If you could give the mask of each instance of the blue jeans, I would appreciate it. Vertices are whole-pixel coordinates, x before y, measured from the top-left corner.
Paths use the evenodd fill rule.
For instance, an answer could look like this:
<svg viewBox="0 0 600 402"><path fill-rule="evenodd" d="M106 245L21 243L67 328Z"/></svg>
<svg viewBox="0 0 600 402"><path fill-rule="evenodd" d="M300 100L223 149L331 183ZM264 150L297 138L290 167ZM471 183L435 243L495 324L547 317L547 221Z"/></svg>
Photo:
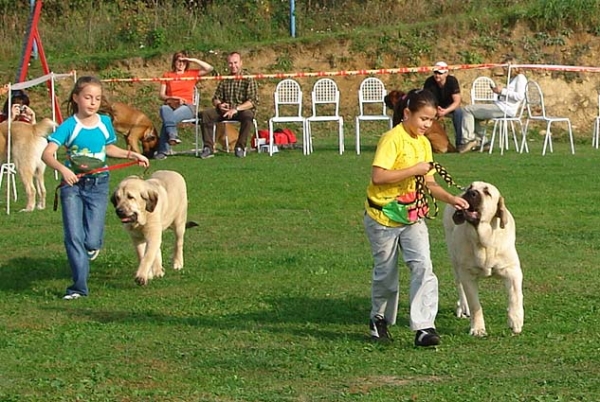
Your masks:
<svg viewBox="0 0 600 402"><path fill-rule="evenodd" d="M455 146L458 148L463 142L462 130L463 118L463 112L462 108L457 108L451 113L452 117L453 125L455 133Z"/></svg>
<svg viewBox="0 0 600 402"><path fill-rule="evenodd" d="M438 308L438 281L431 262L428 229L423 219L412 225L393 227L381 225L365 213L364 220L365 231L370 242L374 260L372 284L372 306L370 317L382 316L390 326L396 323L398 309L399 291L399 274L398 259L400 250L410 273L409 297L410 307L410 326L413 331L429 328L436 328L434 323Z"/></svg>
<svg viewBox="0 0 600 402"><path fill-rule="evenodd" d="M76 185L72 186L65 185L61 187L60 194L64 233L64 242L67 255L72 274L73 284L67 288L66 294L78 293L87 297L88 293L87 281L89 274L90 264L87 251L102 248L109 189L109 175L105 174L97 177L82 177Z"/></svg>
<svg viewBox="0 0 600 402"><path fill-rule="evenodd" d="M177 137L177 124L184 120L190 119L194 118L195 106L186 104L181 106L174 110L169 105L161 105L159 113L163 123L161 127L158 150L157 153L166 154L170 151L169 140Z"/></svg>

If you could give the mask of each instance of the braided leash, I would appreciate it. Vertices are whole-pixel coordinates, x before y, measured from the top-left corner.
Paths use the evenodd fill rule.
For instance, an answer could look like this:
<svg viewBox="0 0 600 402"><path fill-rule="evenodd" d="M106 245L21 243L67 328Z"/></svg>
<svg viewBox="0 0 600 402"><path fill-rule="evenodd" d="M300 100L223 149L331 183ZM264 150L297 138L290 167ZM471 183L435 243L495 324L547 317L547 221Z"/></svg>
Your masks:
<svg viewBox="0 0 600 402"><path fill-rule="evenodd" d="M418 216L422 218L432 219L436 218L439 212L439 208L435 199L432 194L430 189L426 186L424 176L415 176L416 182L415 186L417 211L427 211ZM459 185L454 181L452 177L443 166L436 162L430 162L431 168L436 170L437 173L442 177L449 187L454 186L461 190L465 190L465 187ZM429 204L427 198L430 198L432 202L434 210L433 216L430 215L429 210Z"/></svg>

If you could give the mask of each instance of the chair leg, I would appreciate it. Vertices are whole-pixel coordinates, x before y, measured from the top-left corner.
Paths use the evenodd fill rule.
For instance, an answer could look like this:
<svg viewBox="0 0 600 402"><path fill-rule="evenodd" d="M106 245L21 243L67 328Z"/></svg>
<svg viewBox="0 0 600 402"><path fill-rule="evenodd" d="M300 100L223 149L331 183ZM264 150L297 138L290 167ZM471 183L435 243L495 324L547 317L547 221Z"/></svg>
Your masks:
<svg viewBox="0 0 600 402"><path fill-rule="evenodd" d="M546 131L544 140L544 144L543 148L542 155L545 155L546 153L547 146L549 145L550 152L553 153L552 141L550 128L551 128L552 121L548 121L546 128Z"/></svg>
<svg viewBox="0 0 600 402"><path fill-rule="evenodd" d="M529 120L527 120L525 124L524 128L522 128L522 139L521 144L520 153L526 152L529 153L529 151L526 139L529 124Z"/></svg>
<svg viewBox="0 0 600 402"><path fill-rule="evenodd" d="M344 143L343 128L343 123L340 119L339 122L338 134L339 142L339 152L341 156L344 153L345 149Z"/></svg>
<svg viewBox="0 0 600 402"><path fill-rule="evenodd" d="M355 121L356 137L356 151L357 155L360 155L360 121L358 117L357 117Z"/></svg>
<svg viewBox="0 0 600 402"><path fill-rule="evenodd" d="M596 148L597 149L599 148L600 132L600 117L598 117L595 122L593 138L592 142L592 146Z"/></svg>
<svg viewBox="0 0 600 402"><path fill-rule="evenodd" d="M273 154L273 144L274 140L273 135L273 122L271 121L269 121L269 142L268 144L269 156L272 156Z"/></svg>
<svg viewBox="0 0 600 402"><path fill-rule="evenodd" d="M575 154L574 142L572 130L572 126L570 121L571 120L567 121L568 126L569 134L571 149L571 153L574 154Z"/></svg>

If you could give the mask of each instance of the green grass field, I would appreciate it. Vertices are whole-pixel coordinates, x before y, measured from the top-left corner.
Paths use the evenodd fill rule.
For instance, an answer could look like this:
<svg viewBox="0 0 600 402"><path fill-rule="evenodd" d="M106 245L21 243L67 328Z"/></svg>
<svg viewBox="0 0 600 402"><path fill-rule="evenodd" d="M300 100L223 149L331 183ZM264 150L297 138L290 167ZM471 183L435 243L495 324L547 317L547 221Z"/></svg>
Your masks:
<svg viewBox="0 0 600 402"><path fill-rule="evenodd" d="M600 243L597 166L600 153L587 143L578 142L575 156L570 154L566 142L555 143L554 153L542 157L539 138L530 144L531 153L435 155L460 185L483 179L498 186L517 222L517 245L524 273L525 323L523 334L513 337L506 325L506 296L501 281L483 281L481 293L489 336L479 340L468 335L469 322L453 317L456 293L439 217L429 222L434 267L440 282L440 310L436 321L443 345L427 350L413 348L413 334L407 327L408 271L401 269L402 290L399 325L391 328L395 341L389 347L370 343L367 336L370 299L371 253L362 226L363 205L376 138L365 138L362 155L353 153L352 129L346 128L346 154L338 156L334 136L314 139L315 154L303 157L301 149L284 150L274 156L252 153L242 160L223 153L205 161L184 154L153 162L150 171L167 168L181 172L188 182L189 218L201 225L186 232L185 267L180 273L167 268L165 277L140 288L132 281L137 261L125 232L110 205L106 220L105 248L92 264L89 298L71 301L60 300L71 278L62 242L61 214L51 209L55 179L48 171L48 210L18 214L25 202L22 188L10 214L0 217L0 401L488 401L597 401L600 371L598 269ZM111 189L126 175L143 173L135 167L113 172ZM173 233L164 234L163 254L166 261L172 250ZM1 211L6 207L6 186L2 186ZM180 149L191 148L189 136Z"/></svg>

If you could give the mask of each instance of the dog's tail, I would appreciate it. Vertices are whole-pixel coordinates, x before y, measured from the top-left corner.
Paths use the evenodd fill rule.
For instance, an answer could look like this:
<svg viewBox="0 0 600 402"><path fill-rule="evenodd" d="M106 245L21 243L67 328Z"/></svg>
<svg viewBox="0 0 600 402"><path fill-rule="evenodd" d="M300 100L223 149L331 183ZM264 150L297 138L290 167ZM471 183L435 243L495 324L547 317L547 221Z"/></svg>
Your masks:
<svg viewBox="0 0 600 402"><path fill-rule="evenodd" d="M56 122L48 118L44 118L36 124L35 123L34 130L36 135L40 137L47 137L58 125Z"/></svg>
<svg viewBox="0 0 600 402"><path fill-rule="evenodd" d="M195 222L191 221L186 222L186 226L185 224L186 229L199 226L199 224Z"/></svg>

